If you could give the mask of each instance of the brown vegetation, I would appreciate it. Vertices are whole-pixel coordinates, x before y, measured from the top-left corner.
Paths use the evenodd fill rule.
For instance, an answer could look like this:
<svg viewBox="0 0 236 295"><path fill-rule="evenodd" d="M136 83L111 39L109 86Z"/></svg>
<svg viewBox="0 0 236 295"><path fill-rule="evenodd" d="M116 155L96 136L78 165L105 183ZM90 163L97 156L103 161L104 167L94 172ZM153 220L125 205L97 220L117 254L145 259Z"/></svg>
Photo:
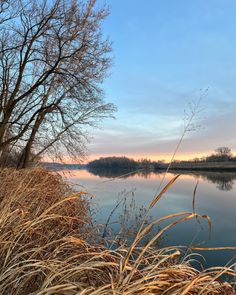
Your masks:
<svg viewBox="0 0 236 295"><path fill-rule="evenodd" d="M177 248L170 247L159 249L153 247L154 242L169 228L180 222L196 217L197 213L187 212L165 217L170 223L167 227L158 232L146 245L141 247L139 242L155 224L159 224L161 220L156 221L140 230L131 246L120 245L114 250L107 248L97 241L88 212L88 202L82 198L86 194L82 192L75 193L58 175L49 173L45 169L16 171L4 169L0 173L0 203L0 294L123 294L236 294L233 286L228 283L220 281L219 277L224 273L235 276L235 272L229 268L215 268L201 272L190 266L190 258L180 261L181 251Z"/></svg>

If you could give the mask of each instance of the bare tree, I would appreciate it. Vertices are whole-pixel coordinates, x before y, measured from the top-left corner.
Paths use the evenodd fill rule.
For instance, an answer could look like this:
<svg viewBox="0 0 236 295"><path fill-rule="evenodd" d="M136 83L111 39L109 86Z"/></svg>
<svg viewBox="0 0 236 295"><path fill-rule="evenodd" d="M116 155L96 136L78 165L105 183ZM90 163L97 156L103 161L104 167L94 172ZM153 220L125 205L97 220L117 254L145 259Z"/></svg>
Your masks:
<svg viewBox="0 0 236 295"><path fill-rule="evenodd" d="M9 9L5 10L6 6L2 5L0 29L0 153L2 157L13 147L19 151L20 157L18 167L22 168L27 166L30 160L34 160L41 155L53 153L58 158L66 151L70 156L77 157L83 155L86 139L86 126L94 126L102 119L111 115L115 109L112 104L104 103L101 85L111 63L109 54L111 49L109 40L103 38L101 30L101 23L108 13L106 7L95 8L95 0L83 1L70 0L36 1L32 0L26 1L14 1L14 13L9 13ZM12 5L8 1L7 5Z"/></svg>
<svg viewBox="0 0 236 295"><path fill-rule="evenodd" d="M230 148L228 147L219 147L215 150L216 154L216 155L219 159L224 161L227 160L231 159L233 155Z"/></svg>

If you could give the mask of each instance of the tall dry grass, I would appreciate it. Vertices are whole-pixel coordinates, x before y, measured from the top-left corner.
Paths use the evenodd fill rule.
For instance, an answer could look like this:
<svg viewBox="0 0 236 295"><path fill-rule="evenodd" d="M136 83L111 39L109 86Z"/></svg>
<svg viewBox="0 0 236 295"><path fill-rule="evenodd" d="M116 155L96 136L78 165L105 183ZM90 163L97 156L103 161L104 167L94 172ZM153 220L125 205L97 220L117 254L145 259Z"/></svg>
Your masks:
<svg viewBox="0 0 236 295"><path fill-rule="evenodd" d="M64 182L61 177L41 169L24 171L4 170L0 171L0 294L41 294L139 294L235 294L235 290L232 284L220 281L221 274L227 274L235 277L235 272L230 268L214 268L200 272L191 266L191 256L183 260L180 249L171 247L159 249L153 246L156 240L170 228L177 224L199 216L195 213L185 212L173 215L157 220L140 230L131 246L122 245L113 250L107 248L97 241L88 212L88 202L82 197L86 194L82 192L76 193ZM164 220L169 220L169 224L161 230L144 246L140 246L140 242L151 229Z"/></svg>

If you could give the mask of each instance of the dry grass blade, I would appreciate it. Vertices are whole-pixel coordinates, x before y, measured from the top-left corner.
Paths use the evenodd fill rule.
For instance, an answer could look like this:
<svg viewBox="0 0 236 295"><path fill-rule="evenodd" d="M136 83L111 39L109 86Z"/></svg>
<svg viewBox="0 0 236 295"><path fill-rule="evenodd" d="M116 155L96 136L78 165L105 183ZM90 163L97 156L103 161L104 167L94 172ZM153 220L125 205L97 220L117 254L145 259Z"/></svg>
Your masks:
<svg viewBox="0 0 236 295"><path fill-rule="evenodd" d="M193 194L192 205L193 212L195 213L195 202L197 189L199 184L199 180L198 180L194 188Z"/></svg>
<svg viewBox="0 0 236 295"><path fill-rule="evenodd" d="M226 267L221 267L219 272L218 268L216 273L214 270L214 267L213 270L211 279L207 282L206 283L200 292L199 295L202 294L204 294L208 287L209 286L215 281L217 281L222 275L227 274L233 276L235 276L236 278L236 273L231 270L230 268Z"/></svg>
<svg viewBox="0 0 236 295"><path fill-rule="evenodd" d="M206 215L201 215L201 218L207 219L209 228L209 236L211 234L212 226L212 222L210 217Z"/></svg>
<svg viewBox="0 0 236 295"><path fill-rule="evenodd" d="M155 205L165 193L177 179L180 175L181 174L177 175L168 182L168 183L161 191L154 199L151 204L150 203L149 209L153 208Z"/></svg>

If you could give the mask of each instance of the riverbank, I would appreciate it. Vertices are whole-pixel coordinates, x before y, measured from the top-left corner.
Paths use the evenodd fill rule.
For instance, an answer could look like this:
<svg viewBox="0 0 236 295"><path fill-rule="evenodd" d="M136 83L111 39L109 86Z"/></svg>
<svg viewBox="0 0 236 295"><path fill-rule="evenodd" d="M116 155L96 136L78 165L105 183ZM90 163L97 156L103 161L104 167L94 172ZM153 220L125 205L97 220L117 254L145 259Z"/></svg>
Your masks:
<svg viewBox="0 0 236 295"><path fill-rule="evenodd" d="M230 162L178 162L180 163L173 162L170 166L170 171L178 171L182 170L191 171L202 171L221 172L236 172L236 162L232 162L228 161ZM155 170L166 170L169 164L162 164Z"/></svg>
<svg viewBox="0 0 236 295"><path fill-rule="evenodd" d="M113 249L98 236L98 228L93 224L89 211L89 205L86 192L75 192L57 173L51 173L44 169L25 170L17 171L5 169L0 171L0 217L0 294L79 294L164 294L210 294L235 294L233 286L226 282L221 282L219 278L221 274L235 275L234 270L229 268L215 268L210 270L198 271L192 267L190 262L192 255L188 259L182 260L182 248L172 247L158 249L153 246L156 240L170 228L176 224L196 217L196 213L186 212L174 216L164 217L171 222L153 237L146 246L140 247L139 242L150 230L159 220L143 228L130 247L113 241Z"/></svg>

